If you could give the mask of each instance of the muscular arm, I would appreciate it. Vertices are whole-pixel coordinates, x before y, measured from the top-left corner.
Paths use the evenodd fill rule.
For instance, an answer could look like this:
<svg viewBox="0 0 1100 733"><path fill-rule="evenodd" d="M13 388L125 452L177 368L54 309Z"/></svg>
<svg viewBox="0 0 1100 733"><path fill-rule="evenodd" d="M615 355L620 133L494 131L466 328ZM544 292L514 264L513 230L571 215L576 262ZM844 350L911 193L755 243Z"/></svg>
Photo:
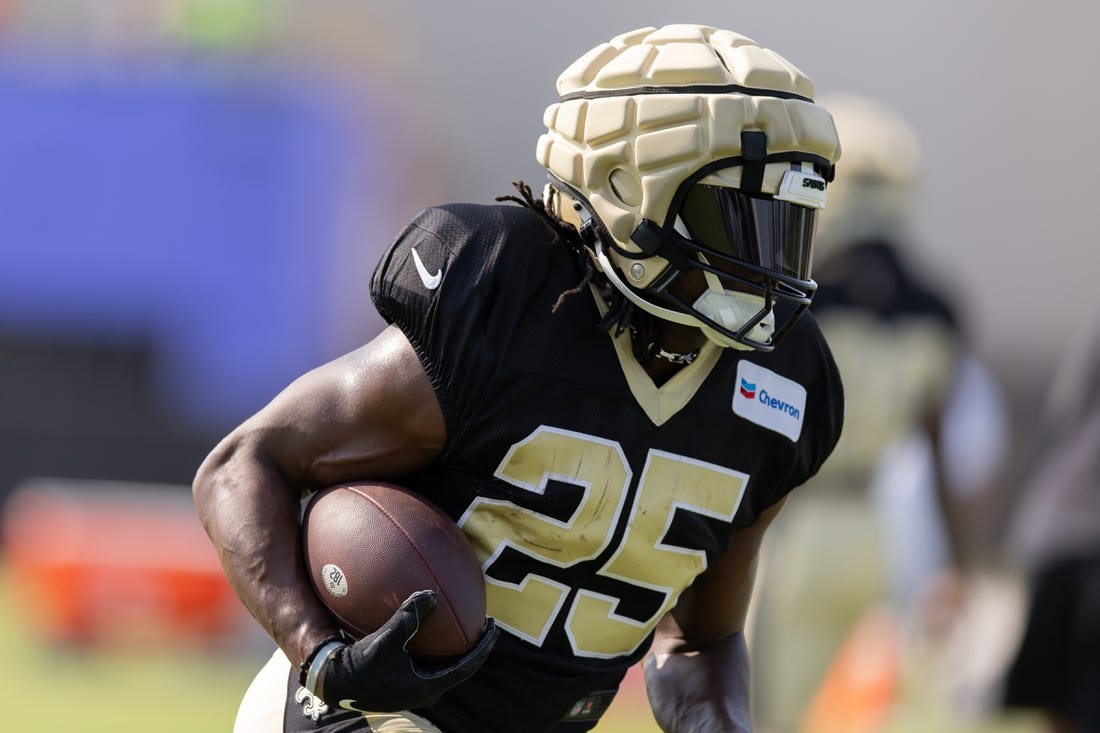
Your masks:
<svg viewBox="0 0 1100 733"><path fill-rule="evenodd" d="M310 586L303 559L299 531L300 500L304 493L349 480L400 476L426 464L440 451L446 435L443 417L429 381L407 339L392 326L366 346L301 376L264 408L223 439L200 466L192 491L201 522L216 548L229 581L252 614L296 666L322 640L336 633L336 628Z"/></svg>
<svg viewBox="0 0 1100 733"><path fill-rule="evenodd" d="M744 635L744 626L755 573L758 550L765 530L782 506L781 501L763 513L754 525L735 534L725 554L702 574L681 596L676 606L658 625L652 648L645 662L645 676L648 695L657 723L668 733L717 732L751 732L748 655Z"/></svg>

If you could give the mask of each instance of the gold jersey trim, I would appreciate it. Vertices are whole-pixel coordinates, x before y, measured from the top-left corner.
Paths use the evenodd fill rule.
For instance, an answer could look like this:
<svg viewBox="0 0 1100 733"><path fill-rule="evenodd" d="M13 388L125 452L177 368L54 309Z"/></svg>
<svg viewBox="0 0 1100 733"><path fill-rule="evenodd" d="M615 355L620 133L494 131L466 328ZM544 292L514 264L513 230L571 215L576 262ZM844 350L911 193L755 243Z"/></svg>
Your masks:
<svg viewBox="0 0 1100 733"><path fill-rule="evenodd" d="M657 387L633 354L630 332L625 332L617 337L610 334L621 368L635 400L654 424L660 426L684 408L698 390L721 356L723 349L708 339L701 348L697 358L674 375L663 386ZM595 288L589 286L602 317L609 310Z"/></svg>

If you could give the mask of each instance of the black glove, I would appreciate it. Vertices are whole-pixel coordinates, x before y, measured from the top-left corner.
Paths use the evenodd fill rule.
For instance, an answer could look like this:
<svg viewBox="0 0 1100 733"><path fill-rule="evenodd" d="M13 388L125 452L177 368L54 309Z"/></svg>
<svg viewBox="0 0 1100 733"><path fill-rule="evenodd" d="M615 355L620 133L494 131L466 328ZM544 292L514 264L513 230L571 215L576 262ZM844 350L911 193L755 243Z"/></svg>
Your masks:
<svg viewBox="0 0 1100 733"><path fill-rule="evenodd" d="M381 628L352 645L344 645L327 656L320 671L316 694L331 705L363 712L390 712L430 707L448 690L474 674L488 656L500 633L491 618L487 619L484 633L473 649L456 661L440 668L425 669L409 656L405 648L419 628L421 619L434 608L436 601L434 591L422 591L411 595Z"/></svg>

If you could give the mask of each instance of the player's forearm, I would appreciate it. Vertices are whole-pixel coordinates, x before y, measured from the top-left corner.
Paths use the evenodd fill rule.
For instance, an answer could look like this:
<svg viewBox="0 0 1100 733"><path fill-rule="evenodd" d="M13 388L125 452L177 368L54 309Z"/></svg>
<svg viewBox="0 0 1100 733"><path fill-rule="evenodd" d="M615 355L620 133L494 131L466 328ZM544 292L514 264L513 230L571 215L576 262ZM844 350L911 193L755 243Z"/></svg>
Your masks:
<svg viewBox="0 0 1100 733"><path fill-rule="evenodd" d="M302 556L299 526L299 497L274 470L257 461L244 458L237 449L223 445L214 451L198 471L193 486L193 493L199 517L217 551L227 577L246 607L296 666L318 642L338 632L330 617L311 591Z"/></svg>
<svg viewBox="0 0 1100 733"><path fill-rule="evenodd" d="M665 733L747 733L751 730L748 656L744 635L740 632L696 650L678 649L656 645L645 661L645 676L648 696L657 722Z"/></svg>
<svg viewBox="0 0 1100 733"><path fill-rule="evenodd" d="M962 508L959 501L957 489L954 487L945 462L942 425L942 410L933 410L923 418L926 431L932 446L932 462L934 494L946 541L949 562L956 570L963 570L970 566L969 550L964 540Z"/></svg>

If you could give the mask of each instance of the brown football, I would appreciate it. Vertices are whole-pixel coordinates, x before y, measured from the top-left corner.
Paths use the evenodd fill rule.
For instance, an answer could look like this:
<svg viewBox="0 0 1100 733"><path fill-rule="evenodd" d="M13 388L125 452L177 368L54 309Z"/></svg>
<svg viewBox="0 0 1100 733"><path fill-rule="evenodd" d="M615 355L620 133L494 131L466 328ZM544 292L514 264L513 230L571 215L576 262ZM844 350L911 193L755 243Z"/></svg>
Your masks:
<svg viewBox="0 0 1100 733"><path fill-rule="evenodd" d="M347 634L359 638L380 628L412 593L426 589L435 591L437 603L409 645L410 652L423 662L439 662L468 651L479 639L485 626L486 598L483 571L470 543L455 522L440 509L417 494L394 484L376 482L339 485L319 491L307 502L302 525L305 558L316 593Z"/></svg>

